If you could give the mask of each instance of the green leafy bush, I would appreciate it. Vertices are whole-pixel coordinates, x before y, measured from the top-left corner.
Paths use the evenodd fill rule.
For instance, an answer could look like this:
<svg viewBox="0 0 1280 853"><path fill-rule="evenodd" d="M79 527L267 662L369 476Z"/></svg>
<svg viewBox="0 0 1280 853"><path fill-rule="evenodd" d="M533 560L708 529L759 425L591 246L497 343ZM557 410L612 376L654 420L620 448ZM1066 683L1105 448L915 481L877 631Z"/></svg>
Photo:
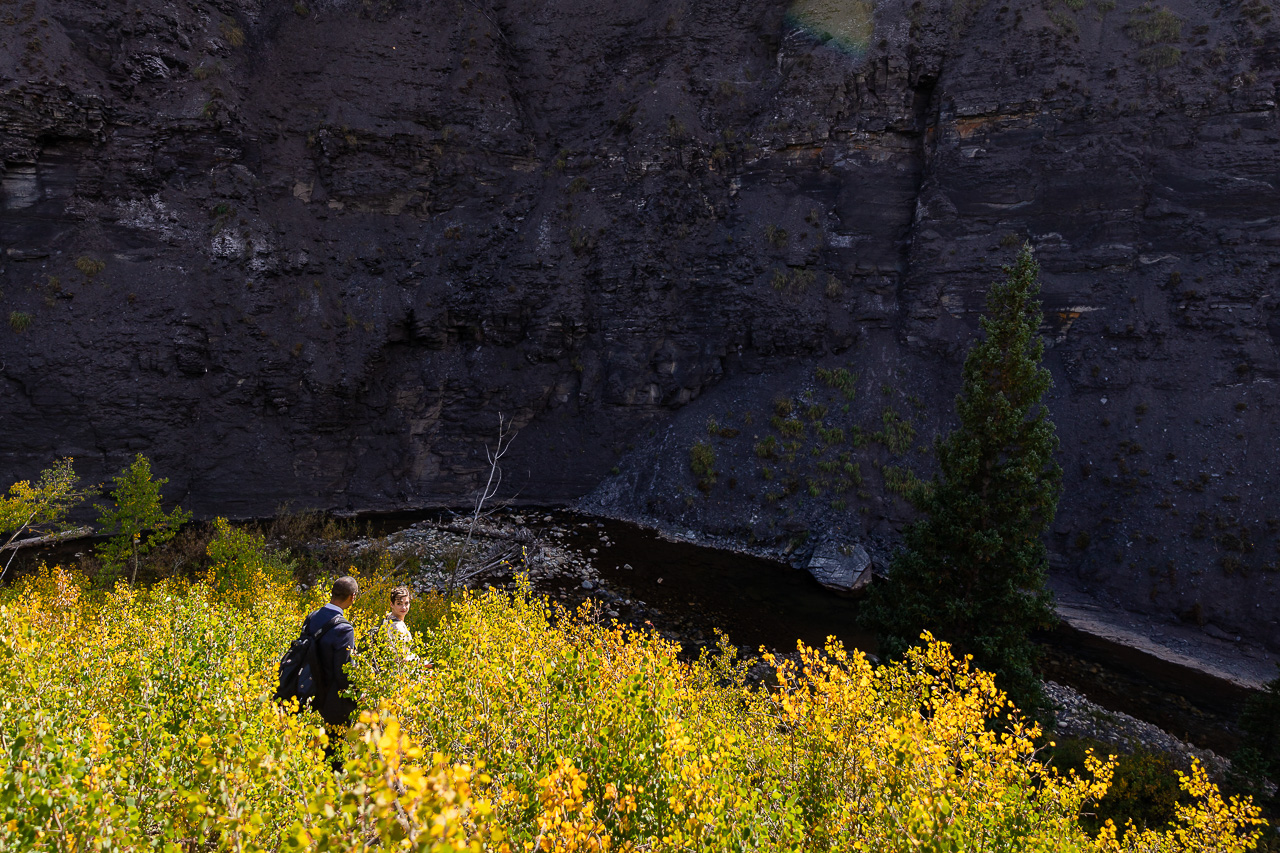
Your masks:
<svg viewBox="0 0 1280 853"><path fill-rule="evenodd" d="M129 467L113 478L112 505L100 507L99 522L110 539L98 547L97 552L106 570L105 578L113 578L127 563L132 562L131 583L135 581L141 557L170 540L192 516L177 506L168 515L161 508L160 487L168 482L167 477L152 481L150 461L140 452Z"/></svg>
<svg viewBox="0 0 1280 853"><path fill-rule="evenodd" d="M285 559L279 552L268 550L263 536L245 528L231 526L227 519L219 517L213 521L214 534L207 547L210 564L206 581L214 592L225 600L245 609L250 608L254 603L243 594L263 586L287 583L292 579L293 564Z"/></svg>
<svg viewBox="0 0 1280 853"><path fill-rule="evenodd" d="M1160 829L1176 821L1177 807L1187 801L1179 784L1177 769L1168 755L1141 748L1114 758L1114 774L1107 792L1090 813L1082 817L1082 823L1095 832L1109 821L1124 825L1127 821L1142 829ZM1107 745L1090 739L1067 738L1055 740L1049 756L1050 764L1063 773L1081 773L1085 771L1087 756L1095 752L1106 753Z"/></svg>
<svg viewBox="0 0 1280 853"><path fill-rule="evenodd" d="M845 368L837 368L833 370L818 367L815 373L817 379L832 388L841 392L846 399L852 401L856 395L856 385L859 375Z"/></svg>
<svg viewBox="0 0 1280 853"><path fill-rule="evenodd" d="M77 257L74 262L75 268L83 274L87 279L91 279L104 270L106 266L106 262L86 255Z"/></svg>
<svg viewBox="0 0 1280 853"><path fill-rule="evenodd" d="M716 482L716 473L715 466L716 456L714 447L706 442L697 442L690 449L690 469L698 479L698 488L705 492L709 492Z"/></svg>

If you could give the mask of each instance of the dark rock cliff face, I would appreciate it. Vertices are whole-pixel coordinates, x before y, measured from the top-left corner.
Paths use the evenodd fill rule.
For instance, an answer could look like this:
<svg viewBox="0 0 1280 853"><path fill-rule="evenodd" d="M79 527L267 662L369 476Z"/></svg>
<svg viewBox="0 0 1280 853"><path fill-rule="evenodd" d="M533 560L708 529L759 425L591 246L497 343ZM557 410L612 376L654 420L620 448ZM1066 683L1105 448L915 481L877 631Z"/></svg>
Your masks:
<svg viewBox="0 0 1280 853"><path fill-rule="evenodd" d="M1277 643L1279 431L1275 383L1280 373L1280 143L1276 115L1280 30L1264 0L1116 0L693 2L286 0L0 0L0 368L0 480L26 478L65 454L88 479L104 479L141 449L171 481L167 494L200 513L267 514L280 503L381 509L456 501L473 487L501 411L519 427L506 486L524 502L555 502L585 495L612 510L766 542L886 536L909 515L898 495L910 469L927 476L929 437L946 428L986 285L1026 239L1041 259L1065 493L1052 541L1056 571L1142 610L1209 621Z"/></svg>

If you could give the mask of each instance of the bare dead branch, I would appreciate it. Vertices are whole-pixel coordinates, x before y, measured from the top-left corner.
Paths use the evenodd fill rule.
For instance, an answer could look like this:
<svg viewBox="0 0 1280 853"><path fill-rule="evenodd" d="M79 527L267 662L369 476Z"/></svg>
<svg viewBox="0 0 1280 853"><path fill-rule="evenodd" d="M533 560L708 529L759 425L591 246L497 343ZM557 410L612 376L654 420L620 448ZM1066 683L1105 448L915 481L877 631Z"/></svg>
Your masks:
<svg viewBox="0 0 1280 853"><path fill-rule="evenodd" d="M486 445L485 450L489 468L488 477L483 487L477 491L465 542L458 551L446 591L446 600L451 598L462 574L464 580L482 572L486 568L472 569L465 573L461 571L464 558L474 540L476 527L482 517L485 504L497 494L502 482L502 470L499 462L507 452L516 434L512 429L512 420L506 419L499 412L499 419L497 440L493 449Z"/></svg>

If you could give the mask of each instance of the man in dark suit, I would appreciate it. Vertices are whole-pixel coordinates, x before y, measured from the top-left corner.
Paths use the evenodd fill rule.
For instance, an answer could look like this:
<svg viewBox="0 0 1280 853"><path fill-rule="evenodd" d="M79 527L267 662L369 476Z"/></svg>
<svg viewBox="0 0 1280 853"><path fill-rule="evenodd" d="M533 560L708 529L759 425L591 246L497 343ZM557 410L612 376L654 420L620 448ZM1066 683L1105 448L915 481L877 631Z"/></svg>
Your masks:
<svg viewBox="0 0 1280 853"><path fill-rule="evenodd" d="M341 737L341 730L350 724L350 717L356 706L354 701L339 694L348 689L350 683L344 669L355 646L355 630L343 612L352 605L359 591L358 583L353 577L343 576L334 581L331 591L331 601L310 614L305 623L304 630L314 635L336 619L320 639L316 650L320 671L317 675L320 689L313 705L326 722L331 743L326 747L326 754L337 771L343 767L334 742Z"/></svg>

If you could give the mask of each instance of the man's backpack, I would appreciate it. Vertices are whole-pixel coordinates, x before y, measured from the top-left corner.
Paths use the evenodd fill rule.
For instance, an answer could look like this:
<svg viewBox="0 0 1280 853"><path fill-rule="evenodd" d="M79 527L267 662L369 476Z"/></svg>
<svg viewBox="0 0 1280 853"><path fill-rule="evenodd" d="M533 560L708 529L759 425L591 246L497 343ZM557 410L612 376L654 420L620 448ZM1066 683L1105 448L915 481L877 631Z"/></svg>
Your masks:
<svg viewBox="0 0 1280 853"><path fill-rule="evenodd" d="M299 637L293 641L280 660L278 685L275 695L276 700L283 703L295 698L300 708L321 695L324 688L324 674L319 662L318 651L320 640L332 628L345 620L341 614L336 614L315 633L307 633L305 621Z"/></svg>

